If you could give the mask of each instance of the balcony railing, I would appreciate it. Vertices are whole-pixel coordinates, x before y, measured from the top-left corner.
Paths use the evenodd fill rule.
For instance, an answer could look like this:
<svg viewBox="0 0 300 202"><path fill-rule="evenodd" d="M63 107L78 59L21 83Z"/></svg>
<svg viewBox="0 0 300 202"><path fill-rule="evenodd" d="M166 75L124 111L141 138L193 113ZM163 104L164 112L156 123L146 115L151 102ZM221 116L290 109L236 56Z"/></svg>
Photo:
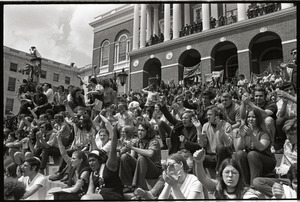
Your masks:
<svg viewBox="0 0 300 202"><path fill-rule="evenodd" d="M250 5L247 11L248 20L249 19L257 17L271 13L281 10L281 3L254 3Z"/></svg>

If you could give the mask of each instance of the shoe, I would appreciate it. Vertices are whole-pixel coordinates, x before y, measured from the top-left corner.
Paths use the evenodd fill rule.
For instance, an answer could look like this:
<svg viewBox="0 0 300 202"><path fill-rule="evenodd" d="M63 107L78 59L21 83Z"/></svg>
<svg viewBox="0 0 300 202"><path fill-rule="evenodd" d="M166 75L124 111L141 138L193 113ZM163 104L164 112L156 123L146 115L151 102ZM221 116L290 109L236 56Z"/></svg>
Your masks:
<svg viewBox="0 0 300 202"><path fill-rule="evenodd" d="M130 187L126 187L123 189L123 193L127 193L134 192L134 188Z"/></svg>
<svg viewBox="0 0 300 202"><path fill-rule="evenodd" d="M139 187L136 191L137 195L142 198L145 199L152 199L152 200L156 199L151 193L150 191L147 191L140 188Z"/></svg>
<svg viewBox="0 0 300 202"><path fill-rule="evenodd" d="M68 174L66 174L59 180L63 182L65 181L68 181L68 176L69 178Z"/></svg>
<svg viewBox="0 0 300 202"><path fill-rule="evenodd" d="M163 145L161 148L161 150L168 150L168 146L167 145Z"/></svg>
<svg viewBox="0 0 300 202"><path fill-rule="evenodd" d="M54 181L55 181L59 180L63 178L63 174L61 173L56 173L58 174L54 174L50 176L49 175L49 180Z"/></svg>

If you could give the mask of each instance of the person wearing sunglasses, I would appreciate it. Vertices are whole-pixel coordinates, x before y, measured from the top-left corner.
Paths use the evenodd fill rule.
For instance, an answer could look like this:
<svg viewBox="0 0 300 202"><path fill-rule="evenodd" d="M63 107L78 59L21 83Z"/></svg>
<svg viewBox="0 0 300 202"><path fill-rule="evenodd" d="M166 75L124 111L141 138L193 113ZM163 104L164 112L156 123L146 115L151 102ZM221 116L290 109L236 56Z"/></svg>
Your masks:
<svg viewBox="0 0 300 202"><path fill-rule="evenodd" d="M188 173L189 167L185 159L182 155L178 153L174 153L169 156L167 160L166 168L163 172L163 178L165 182L165 185L163 189L158 198L159 200L168 199L176 199L174 200L183 199L204 199L203 191L202 185L195 175Z"/></svg>

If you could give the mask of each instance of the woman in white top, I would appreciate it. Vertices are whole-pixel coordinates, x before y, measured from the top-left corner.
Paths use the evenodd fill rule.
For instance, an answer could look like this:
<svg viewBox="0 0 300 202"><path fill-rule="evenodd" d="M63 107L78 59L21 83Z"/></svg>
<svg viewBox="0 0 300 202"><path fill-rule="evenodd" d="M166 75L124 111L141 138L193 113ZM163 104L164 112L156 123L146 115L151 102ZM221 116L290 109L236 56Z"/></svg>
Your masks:
<svg viewBox="0 0 300 202"><path fill-rule="evenodd" d="M163 173L163 177L165 181L165 186L158 198L159 200L166 199L176 199L174 200L183 199L204 199L203 190L202 185L195 175L188 173L189 167L184 157L181 154L175 153L168 157L167 162L167 169Z"/></svg>

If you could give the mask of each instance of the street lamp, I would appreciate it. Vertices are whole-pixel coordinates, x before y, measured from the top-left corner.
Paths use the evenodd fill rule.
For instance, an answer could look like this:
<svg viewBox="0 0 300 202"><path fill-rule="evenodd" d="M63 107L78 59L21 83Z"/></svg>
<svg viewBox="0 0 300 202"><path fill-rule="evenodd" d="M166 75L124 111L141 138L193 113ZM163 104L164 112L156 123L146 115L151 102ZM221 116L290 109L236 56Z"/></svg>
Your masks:
<svg viewBox="0 0 300 202"><path fill-rule="evenodd" d="M126 80L128 75L125 71L123 67L122 72L121 71L118 75L119 81L120 79L120 83L123 87L124 85L126 82Z"/></svg>

